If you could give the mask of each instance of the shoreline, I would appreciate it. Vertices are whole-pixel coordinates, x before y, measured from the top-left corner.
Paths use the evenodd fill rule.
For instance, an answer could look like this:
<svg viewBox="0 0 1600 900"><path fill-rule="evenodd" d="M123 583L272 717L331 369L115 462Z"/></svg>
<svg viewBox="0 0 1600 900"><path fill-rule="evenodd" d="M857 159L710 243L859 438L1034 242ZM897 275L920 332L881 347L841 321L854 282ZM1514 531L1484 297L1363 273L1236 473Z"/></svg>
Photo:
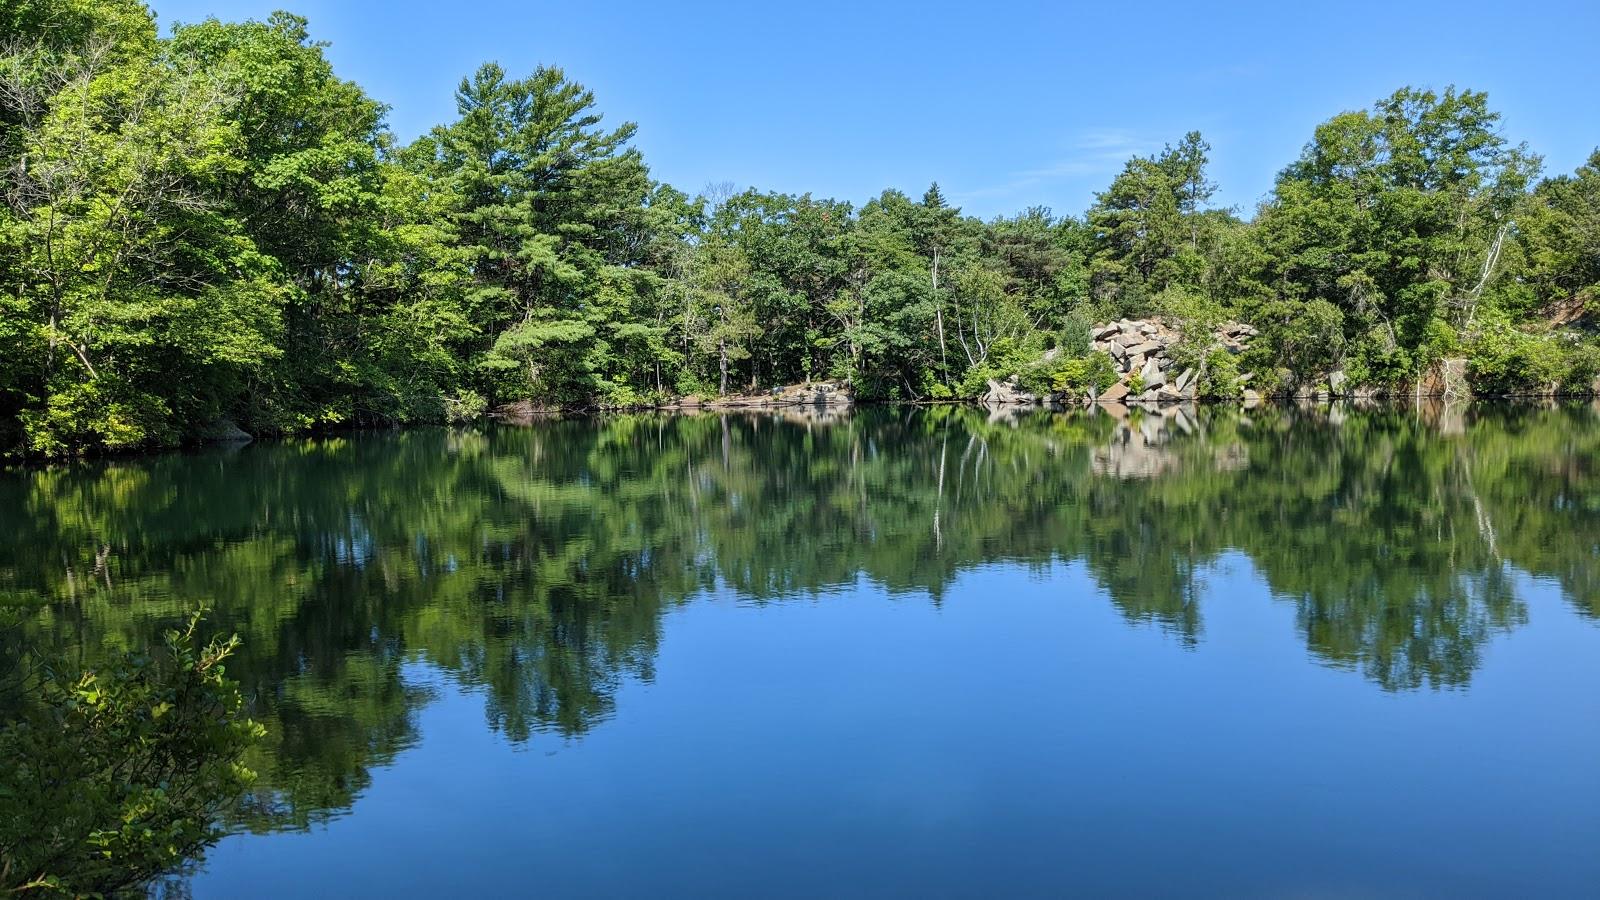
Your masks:
<svg viewBox="0 0 1600 900"><path fill-rule="evenodd" d="M170 446L99 452L59 457L0 457L0 473L99 462L120 461L302 439L325 439L348 435L433 429L466 430L483 427L526 428L545 421L656 413L679 415L712 414L794 414L815 421L836 420L862 409L897 407L919 408L966 407L989 412L991 417L1016 415L1027 412L1062 413L1080 412L1103 413L1125 419L1135 410L1148 414L1190 413L1203 407L1232 407L1241 411L1276 409L1300 411L1321 408L1362 410L1405 407L1454 408L1474 405L1549 408L1562 405L1600 403L1600 391L1501 395L1383 394L1368 396L1273 395L1250 400L1211 398L1166 402L1131 400L988 402L971 398L907 400L854 400L819 404L789 401L773 401L745 396L724 400L650 405L543 408L509 417L494 410L471 422L424 421L406 424L343 424L290 433L264 434L189 441Z"/></svg>

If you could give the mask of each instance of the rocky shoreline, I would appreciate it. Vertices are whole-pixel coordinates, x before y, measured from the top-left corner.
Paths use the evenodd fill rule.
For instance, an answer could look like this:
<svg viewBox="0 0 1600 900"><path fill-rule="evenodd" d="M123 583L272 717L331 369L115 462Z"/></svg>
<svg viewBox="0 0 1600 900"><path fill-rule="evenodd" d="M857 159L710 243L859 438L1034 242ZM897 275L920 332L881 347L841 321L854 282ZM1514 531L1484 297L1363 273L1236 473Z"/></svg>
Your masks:
<svg viewBox="0 0 1600 900"><path fill-rule="evenodd" d="M1447 401L1491 398L1474 394L1468 382L1468 361L1463 358L1442 359L1414 384L1402 390L1386 391L1353 383L1343 370L1336 370L1298 379L1293 388L1258 391L1256 373L1231 369L1222 377L1212 370L1220 352L1235 360L1247 352L1260 331L1244 322L1227 322L1208 330L1204 345L1191 345L1184 331L1161 317L1104 322L1091 327L1091 351L1107 355L1116 380L1102 389L1034 393L1021 386L1018 375L989 380L982 395L931 401L891 401L918 403L975 403L992 408L1040 406L1052 408L1093 405L1156 408L1217 402L1237 403L1249 408L1268 400L1357 401L1441 399ZM849 384L830 380L780 386L769 390L716 397L684 396L659 404L602 408L598 411L657 410L691 411L815 409L837 414L858 403ZM540 418L575 411L541 407L527 400L495 407L489 417L505 423L526 424ZM1588 392L1510 394L1503 399L1600 396L1599 379ZM1052 349L1039 362L1053 363L1061 351Z"/></svg>
<svg viewBox="0 0 1600 900"><path fill-rule="evenodd" d="M1249 324L1230 322L1216 328L1207 346L1189 349L1189 363L1179 363L1178 349L1185 344L1184 334L1160 318L1134 320L1124 319L1093 326L1091 349L1112 359L1118 379L1103 390L1088 389L1081 394L1058 392L1041 396L1022 389L1015 375L1003 381L989 380L988 391L978 399L984 405L1039 404L1059 404L1077 402L1134 402L1168 404L1211 399L1215 393L1203 389L1207 354L1220 349L1233 356L1243 353L1259 332ZM1247 372L1232 378L1241 400L1254 403L1262 398L1248 387L1255 374ZM1045 363L1054 357L1047 353Z"/></svg>

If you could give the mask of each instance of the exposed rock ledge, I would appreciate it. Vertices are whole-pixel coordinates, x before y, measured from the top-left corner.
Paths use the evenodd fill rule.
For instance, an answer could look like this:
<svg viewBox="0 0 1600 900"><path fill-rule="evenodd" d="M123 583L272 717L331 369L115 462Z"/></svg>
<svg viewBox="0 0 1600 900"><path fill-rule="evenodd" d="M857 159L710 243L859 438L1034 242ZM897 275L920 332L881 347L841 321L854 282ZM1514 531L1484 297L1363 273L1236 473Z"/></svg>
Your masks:
<svg viewBox="0 0 1600 900"><path fill-rule="evenodd" d="M741 408L816 407L850 407L855 400L848 386L840 385L833 382L818 381L778 387L764 393L731 395L703 399L695 396L684 397L674 402L666 404L662 408L699 408L718 409Z"/></svg>
<svg viewBox="0 0 1600 900"><path fill-rule="evenodd" d="M1096 396L1070 397L1058 395L1039 397L1020 389L1014 376L1003 382L990 380L981 401L988 405L1025 405L1041 403L1061 404L1082 401L1163 403L1192 402L1200 398L1200 373L1191 367L1178 372L1171 351L1184 340L1183 335L1158 318L1139 320L1124 319L1094 326L1091 331L1093 350L1107 354L1115 365L1120 380ZM1241 323L1226 323L1216 330L1207 350L1223 349L1232 354L1242 353L1258 333L1254 327ZM1253 375L1246 372L1238 378L1245 400L1259 399L1247 386Z"/></svg>

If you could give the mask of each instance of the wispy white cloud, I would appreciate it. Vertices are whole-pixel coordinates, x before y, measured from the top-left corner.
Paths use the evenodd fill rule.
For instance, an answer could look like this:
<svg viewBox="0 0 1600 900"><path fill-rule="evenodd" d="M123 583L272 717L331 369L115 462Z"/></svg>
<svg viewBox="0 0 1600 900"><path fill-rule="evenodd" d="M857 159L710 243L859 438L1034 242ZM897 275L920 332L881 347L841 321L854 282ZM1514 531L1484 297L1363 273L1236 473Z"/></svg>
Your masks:
<svg viewBox="0 0 1600 900"><path fill-rule="evenodd" d="M1086 130L1069 142L1065 155L1059 158L1011 172L1001 182L969 190L952 192L952 198L960 202L965 202L1009 196L1056 181L1100 175L1110 176L1119 170L1129 158L1154 152L1160 145L1160 141L1123 129L1104 128Z"/></svg>

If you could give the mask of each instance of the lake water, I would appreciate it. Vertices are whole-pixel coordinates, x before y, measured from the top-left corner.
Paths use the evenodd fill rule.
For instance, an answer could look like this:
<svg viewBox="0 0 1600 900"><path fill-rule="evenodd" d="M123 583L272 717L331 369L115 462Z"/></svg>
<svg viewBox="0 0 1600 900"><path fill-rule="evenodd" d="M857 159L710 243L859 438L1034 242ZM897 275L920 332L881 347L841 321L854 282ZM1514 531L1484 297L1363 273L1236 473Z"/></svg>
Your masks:
<svg viewBox="0 0 1600 900"><path fill-rule="evenodd" d="M0 475L0 592L49 603L13 640L78 648L86 657L147 643L202 603L214 607L206 626L245 640L230 668L270 735L249 762L262 776L251 807L187 885L197 897L474 895L613 896L932 896L1178 894L1245 896L1600 896L1600 414L1590 408L1281 409L995 415L969 408L868 408L852 414L648 415L555 421L523 429L362 434Z"/></svg>

